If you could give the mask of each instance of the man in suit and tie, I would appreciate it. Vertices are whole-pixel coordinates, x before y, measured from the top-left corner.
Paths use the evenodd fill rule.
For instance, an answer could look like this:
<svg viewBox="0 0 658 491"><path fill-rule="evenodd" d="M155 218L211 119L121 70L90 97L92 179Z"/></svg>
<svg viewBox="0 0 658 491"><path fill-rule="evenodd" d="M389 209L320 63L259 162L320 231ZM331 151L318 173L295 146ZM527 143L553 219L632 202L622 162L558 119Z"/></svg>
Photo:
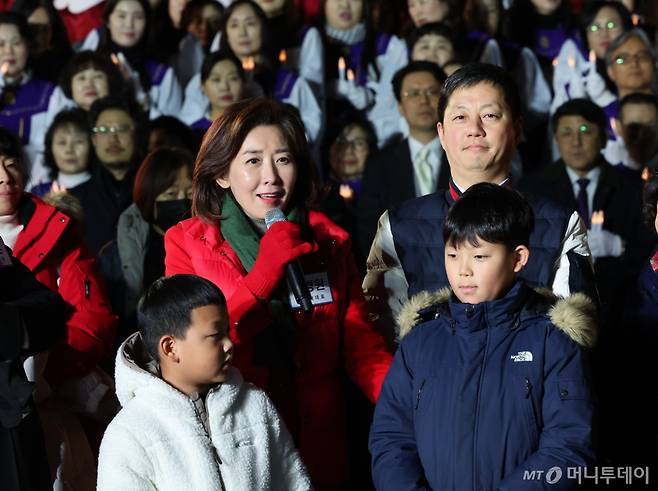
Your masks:
<svg viewBox="0 0 658 491"><path fill-rule="evenodd" d="M419 61L412 62L397 72L392 82L400 113L409 125L409 136L388 146L368 160L363 177L361 198L359 203L357 232L359 248L362 260L366 258L376 230L378 220L383 212L404 201L432 193L438 188L446 187L450 175L436 131L438 116L437 104L442 84L446 77L435 63Z"/></svg>
<svg viewBox="0 0 658 491"><path fill-rule="evenodd" d="M607 126L606 115L602 109L588 99L572 99L558 108L552 118L552 125L560 158L540 175L533 178L524 187L550 198L579 213L588 230L588 243L592 253L595 273L605 319L615 324L618 320L626 289L637 276L644 260L651 251L652 241L642 222L642 181L639 176L631 174L609 164L600 152L606 144L605 130Z"/></svg>

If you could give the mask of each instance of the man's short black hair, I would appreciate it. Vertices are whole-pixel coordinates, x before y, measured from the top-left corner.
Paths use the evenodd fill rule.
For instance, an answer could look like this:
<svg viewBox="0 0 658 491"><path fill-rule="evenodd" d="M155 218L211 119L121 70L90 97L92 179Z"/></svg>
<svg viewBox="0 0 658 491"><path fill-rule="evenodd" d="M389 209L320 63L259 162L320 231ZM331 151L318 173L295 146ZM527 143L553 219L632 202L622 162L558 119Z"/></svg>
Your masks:
<svg viewBox="0 0 658 491"><path fill-rule="evenodd" d="M412 61L404 67L396 72L392 80L392 83L395 96L398 102L400 102L403 83L405 78L412 73L423 72L428 72L435 78L439 85L442 85L446 79L444 72L435 63L426 61Z"/></svg>
<svg viewBox="0 0 658 491"><path fill-rule="evenodd" d="M168 277L163 277L155 281L147 290L138 303L137 312L137 321L146 349L154 360L159 361L158 350L158 343L162 336L169 335L179 339L184 339L191 322L191 314L193 309L210 305L216 305L222 309L226 309L226 300L219 288L210 281L195 275L179 274Z"/></svg>
<svg viewBox="0 0 658 491"><path fill-rule="evenodd" d="M488 83L501 90L504 99L511 112L514 121L518 121L521 117L521 101L519 93L519 89L511 74L502 68L491 64L475 62L466 64L447 78L443 85L438 105L439 121L443 123L445 111L448 105L450 97L457 89L469 88L482 83Z"/></svg>
<svg viewBox="0 0 658 491"><path fill-rule="evenodd" d="M650 105L654 107L658 111L658 100L655 95L651 94L634 92L626 95L620 100L619 105L619 119L621 119L622 112L624 107L629 104L644 105Z"/></svg>
<svg viewBox="0 0 658 491"><path fill-rule="evenodd" d="M443 233L445 245L458 245L467 241L474 246L479 246L479 240L504 245L510 250L520 245L529 246L529 238L534 226L534 215L532 209L526 199L520 194L503 186L487 183L479 183L470 187L452 206L444 222Z"/></svg>
<svg viewBox="0 0 658 491"><path fill-rule="evenodd" d="M605 112L597 105L589 99L581 98L576 98L570 100L559 106L551 119L551 126L554 134L556 134L560 119L566 116L580 116L589 122L598 126L600 134L605 142L605 134L607 127L607 118Z"/></svg>

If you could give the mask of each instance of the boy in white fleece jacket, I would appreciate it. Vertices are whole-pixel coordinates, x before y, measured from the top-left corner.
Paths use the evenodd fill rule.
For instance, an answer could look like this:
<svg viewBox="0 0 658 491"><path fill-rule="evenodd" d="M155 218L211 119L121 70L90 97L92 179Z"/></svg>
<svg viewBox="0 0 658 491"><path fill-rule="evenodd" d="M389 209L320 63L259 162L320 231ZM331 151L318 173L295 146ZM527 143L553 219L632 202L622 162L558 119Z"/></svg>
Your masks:
<svg viewBox="0 0 658 491"><path fill-rule="evenodd" d="M106 430L99 453L98 490L246 490L311 490L310 479L288 432L268 397L260 390L245 382L237 369L229 366L234 347L228 336L228 320L224 297L216 286L203 278L191 275L176 275L158 280L147 290L138 307L139 332L128 338L120 347L116 362L116 390L122 409Z"/></svg>

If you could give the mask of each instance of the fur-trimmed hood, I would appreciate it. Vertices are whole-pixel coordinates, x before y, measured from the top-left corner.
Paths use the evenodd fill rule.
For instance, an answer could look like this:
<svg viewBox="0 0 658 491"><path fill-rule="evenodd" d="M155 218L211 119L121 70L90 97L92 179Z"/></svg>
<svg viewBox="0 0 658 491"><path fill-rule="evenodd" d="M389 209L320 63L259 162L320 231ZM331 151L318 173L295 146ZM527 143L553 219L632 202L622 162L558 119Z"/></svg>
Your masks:
<svg viewBox="0 0 658 491"><path fill-rule="evenodd" d="M575 342L581 346L591 348L595 343L597 335L596 307L593 301L583 293L576 293L566 298L558 297L550 289L542 288L533 290L544 298L550 306L547 312L550 321L558 328L564 332ZM396 319L398 341L406 335L417 325L427 319L423 319L421 314L423 310L433 306L439 306L448 303L452 294L451 288L446 287L433 292L423 291L410 298L402 307Z"/></svg>

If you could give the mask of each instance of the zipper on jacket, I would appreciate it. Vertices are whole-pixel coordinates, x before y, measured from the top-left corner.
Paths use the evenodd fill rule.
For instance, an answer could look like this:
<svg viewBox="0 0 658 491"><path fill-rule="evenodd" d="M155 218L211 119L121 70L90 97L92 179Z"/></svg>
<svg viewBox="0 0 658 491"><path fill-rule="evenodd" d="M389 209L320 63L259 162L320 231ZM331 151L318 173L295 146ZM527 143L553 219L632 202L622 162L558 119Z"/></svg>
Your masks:
<svg viewBox="0 0 658 491"><path fill-rule="evenodd" d="M89 300L90 298L91 283L89 279L86 277L85 276L84 283L84 291L85 299Z"/></svg>
<svg viewBox="0 0 658 491"><path fill-rule="evenodd" d="M456 334L456 322L455 320L451 320L450 323L451 328L451 332L453 336Z"/></svg>
<svg viewBox="0 0 658 491"><path fill-rule="evenodd" d="M425 378L421 383L421 384L418 390L416 398L415 410L417 410L418 409L421 398L421 394L426 381Z"/></svg>
<svg viewBox="0 0 658 491"><path fill-rule="evenodd" d="M529 379L526 376L525 381L525 396L526 398L530 397L530 394L532 389L532 385Z"/></svg>
<svg viewBox="0 0 658 491"><path fill-rule="evenodd" d="M190 403L193 408L195 416L198 422L203 429L206 436L209 442L212 453L213 451L214 459L218 463L217 468L218 476L219 478L221 491L226 491L226 489L221 470L222 461L212 442L211 436L208 430L205 426L199 414L196 406L194 402L190 398ZM215 389L211 389L206 396L206 402L211 393Z"/></svg>
<svg viewBox="0 0 658 491"><path fill-rule="evenodd" d="M482 364L480 372L476 402L475 421L475 428L473 436L472 463L472 472L473 490L476 486L477 474L477 438L479 427L479 416L480 402L483 382L486 365L491 334L491 328L489 324L486 310L485 309L486 335L484 351L482 360Z"/></svg>

